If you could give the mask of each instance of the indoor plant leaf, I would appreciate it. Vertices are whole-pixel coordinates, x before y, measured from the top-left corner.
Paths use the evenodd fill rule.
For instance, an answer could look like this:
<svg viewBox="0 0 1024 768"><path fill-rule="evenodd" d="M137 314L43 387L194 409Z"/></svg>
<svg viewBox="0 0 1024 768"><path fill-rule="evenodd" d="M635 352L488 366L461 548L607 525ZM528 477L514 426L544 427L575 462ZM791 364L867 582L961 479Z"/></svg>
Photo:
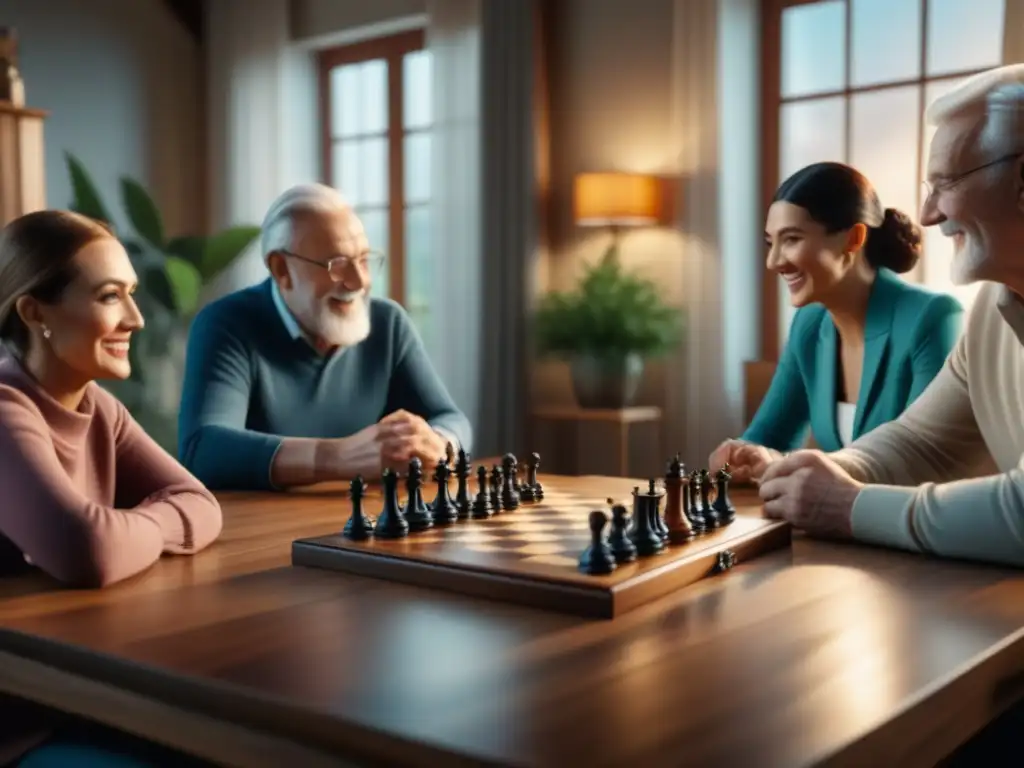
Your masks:
<svg viewBox="0 0 1024 768"><path fill-rule="evenodd" d="M180 237L172 238L167 244L165 249L167 253L177 256L187 261L197 268L201 270L206 238L195 236L184 236Z"/></svg>
<svg viewBox="0 0 1024 768"><path fill-rule="evenodd" d="M113 225L112 219L106 210L97 189L80 161L69 152L65 152L65 157L69 172L73 193L73 200L70 207L74 211L88 217Z"/></svg>
<svg viewBox="0 0 1024 768"><path fill-rule="evenodd" d="M178 312L183 315L188 315L194 312L198 306L202 281L202 277L196 267L178 256L168 255L164 266Z"/></svg>
<svg viewBox="0 0 1024 768"><path fill-rule="evenodd" d="M154 248L160 250L164 248L164 235L161 217L152 199L143 187L137 182L132 179L126 177L121 179L122 198L129 219L137 234L145 240Z"/></svg>
<svg viewBox="0 0 1024 768"><path fill-rule="evenodd" d="M208 280L216 275L238 257L253 241L260 233L260 228L252 226L239 226L229 228L207 239L201 261L200 270L203 278Z"/></svg>

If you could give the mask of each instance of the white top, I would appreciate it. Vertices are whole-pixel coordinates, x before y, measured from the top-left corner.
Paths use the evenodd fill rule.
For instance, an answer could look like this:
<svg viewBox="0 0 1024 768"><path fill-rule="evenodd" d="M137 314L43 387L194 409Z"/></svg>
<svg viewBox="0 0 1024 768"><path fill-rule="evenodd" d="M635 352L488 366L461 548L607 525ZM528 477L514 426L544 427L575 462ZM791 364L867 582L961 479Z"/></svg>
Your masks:
<svg viewBox="0 0 1024 768"><path fill-rule="evenodd" d="M836 420L840 438L842 445L846 446L853 442L853 431L856 412L856 403L837 402L837 407Z"/></svg>

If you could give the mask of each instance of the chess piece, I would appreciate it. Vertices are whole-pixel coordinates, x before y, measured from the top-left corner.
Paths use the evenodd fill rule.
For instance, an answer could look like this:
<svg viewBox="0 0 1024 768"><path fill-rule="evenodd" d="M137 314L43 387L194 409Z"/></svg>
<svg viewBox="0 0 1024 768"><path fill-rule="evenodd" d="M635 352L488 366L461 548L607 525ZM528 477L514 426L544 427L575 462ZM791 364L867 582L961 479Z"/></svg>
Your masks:
<svg viewBox="0 0 1024 768"><path fill-rule="evenodd" d="M449 468L454 466L456 458L455 454L455 450L453 445L450 441L446 443L445 456L445 460Z"/></svg>
<svg viewBox="0 0 1024 768"><path fill-rule="evenodd" d="M442 460L436 465L433 477L437 486L437 491L434 499L430 505L434 524L439 525L450 525L458 520L458 509L450 494L449 481L451 470L447 460Z"/></svg>
<svg viewBox="0 0 1024 768"><path fill-rule="evenodd" d="M637 559L637 549L627 535L628 517L628 512L625 506L621 504L615 504L612 499L607 499L612 511L611 532L609 536L609 545L617 563L628 563Z"/></svg>
<svg viewBox="0 0 1024 768"><path fill-rule="evenodd" d="M691 476L685 476L682 481L682 495L681 506L684 513L689 520L695 535L705 534L706 530L703 517L695 512L694 503L692 499L692 494L696 493Z"/></svg>
<svg viewBox="0 0 1024 768"><path fill-rule="evenodd" d="M589 516L589 525L591 532L591 544L585 549L580 558L579 565L579 570L589 575L606 575L615 570L617 566L612 550L603 533L604 529L608 522L608 516L603 510L593 510Z"/></svg>
<svg viewBox="0 0 1024 768"><path fill-rule="evenodd" d="M729 467L727 462L723 467L719 469L715 476L716 484L716 496L714 501L712 507L719 521L720 525L727 525L733 522L736 515L736 511L730 500L728 491L731 477L728 471Z"/></svg>
<svg viewBox="0 0 1024 768"><path fill-rule="evenodd" d="M682 544L692 539L695 533L689 518L683 511L683 504L684 468L677 455L670 464L665 476L664 481L666 496L666 505L664 515L664 522L668 532L668 539L671 544Z"/></svg>
<svg viewBox="0 0 1024 768"><path fill-rule="evenodd" d="M498 465L492 465L490 480L490 504L495 514L501 511L502 505L501 491L503 479L502 468Z"/></svg>
<svg viewBox="0 0 1024 768"><path fill-rule="evenodd" d="M701 507L706 526L708 530L719 527L721 523L715 510L710 502L709 497L712 485L709 473L707 469L700 470L700 486Z"/></svg>
<svg viewBox="0 0 1024 768"><path fill-rule="evenodd" d="M488 482L488 475L486 467L482 465L477 468L478 487L478 491L472 505L472 517L478 519L482 519L490 517L493 513L493 507L491 503L491 495Z"/></svg>
<svg viewBox="0 0 1024 768"><path fill-rule="evenodd" d="M501 488L501 504L504 509L511 510L518 508L520 505L520 494L518 490L518 463L515 456L510 453L504 456L502 460L502 476L503 480Z"/></svg>
<svg viewBox="0 0 1024 768"><path fill-rule="evenodd" d="M655 532L664 541L668 541L668 529L662 518L660 506L663 493L660 493L657 489L655 480L652 477L649 481L649 487L648 494L656 499L656 503L648 504L648 512L651 516L651 527Z"/></svg>
<svg viewBox="0 0 1024 768"><path fill-rule="evenodd" d="M404 518L401 506L398 500L398 475L390 468L386 468L382 475L384 499L383 509L376 522L374 533L375 537L392 539L406 537L409 532L409 524Z"/></svg>
<svg viewBox="0 0 1024 768"><path fill-rule="evenodd" d="M357 475L350 483L350 497L352 504L352 512L343 529L343 536L355 540L364 540L369 538L373 535L374 521L364 514L363 499L365 495L365 481L361 475Z"/></svg>
<svg viewBox="0 0 1024 768"><path fill-rule="evenodd" d="M540 465L540 455L536 452L532 452L527 462L527 478L520 488L520 498L524 501L538 501L542 499L544 495L542 485L537 481L537 476Z"/></svg>
<svg viewBox="0 0 1024 768"><path fill-rule="evenodd" d="M633 488L633 504L632 523L627 535L637 551L638 556L643 557L652 556L664 550L665 543L658 532L653 528L653 519L657 512L654 506L661 500L656 492L650 492L642 495L638 486Z"/></svg>
<svg viewBox="0 0 1024 768"><path fill-rule="evenodd" d="M707 519L701 505L701 495L700 491L701 483L699 470L696 469L691 472L689 477L690 495L690 517L695 526L705 531L711 530Z"/></svg>
<svg viewBox="0 0 1024 768"><path fill-rule="evenodd" d="M463 520L470 517L472 505L469 489L469 481L471 470L469 456L464 449L460 448L455 466L455 474L458 482L455 503L458 515L458 519Z"/></svg>
<svg viewBox="0 0 1024 768"><path fill-rule="evenodd" d="M417 532L429 529L434 525L432 515L423 498L421 491L423 480L422 462L417 456L410 460L406 482L407 499L404 511L404 516L411 532Z"/></svg>

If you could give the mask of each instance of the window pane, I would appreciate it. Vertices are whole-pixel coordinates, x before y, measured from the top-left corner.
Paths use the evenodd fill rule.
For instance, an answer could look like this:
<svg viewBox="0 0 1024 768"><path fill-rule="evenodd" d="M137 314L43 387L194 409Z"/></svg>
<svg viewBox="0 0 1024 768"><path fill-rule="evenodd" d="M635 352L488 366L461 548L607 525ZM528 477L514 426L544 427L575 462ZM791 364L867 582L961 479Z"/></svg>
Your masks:
<svg viewBox="0 0 1024 768"><path fill-rule="evenodd" d="M359 139L335 142L332 151L332 185L354 205L358 205L362 202L360 198L360 162Z"/></svg>
<svg viewBox="0 0 1024 768"><path fill-rule="evenodd" d="M823 161L845 161L844 150L844 131L846 102L843 97L825 98L780 105L780 135L779 158L780 182L807 165ZM788 288L782 279L778 277L780 340L785 343L795 309L791 306Z"/></svg>
<svg viewBox="0 0 1024 768"><path fill-rule="evenodd" d="M921 57L921 0L851 0L851 65L851 85L862 86L920 77Z"/></svg>
<svg viewBox="0 0 1024 768"><path fill-rule="evenodd" d="M918 219L917 200L920 185L917 172L920 107L920 87L915 85L856 94L851 97L851 109L850 164L866 175L876 188L883 208L897 208L914 219Z"/></svg>
<svg viewBox="0 0 1024 768"><path fill-rule="evenodd" d="M389 169L388 143L386 137L362 139L359 143L360 190L359 195L360 203L367 205L386 205L389 201L389 185L388 181Z"/></svg>
<svg viewBox="0 0 1024 768"><path fill-rule="evenodd" d="M422 203L430 200L431 180L431 135L425 132L406 135L404 142L404 175L405 195L407 203Z"/></svg>
<svg viewBox="0 0 1024 768"><path fill-rule="evenodd" d="M406 306L425 341L429 344L431 326L432 297L436 294L434 262L432 258L433 244L430 217L430 207L426 205L419 205L406 209L406 271Z"/></svg>
<svg viewBox="0 0 1024 768"><path fill-rule="evenodd" d="M782 15L781 48L781 94L783 98L842 89L845 83L845 3L841 0L830 0L784 8Z"/></svg>
<svg viewBox="0 0 1024 768"><path fill-rule="evenodd" d="M382 58L361 63L360 98L361 111L360 120L360 132L365 133L379 133L387 130L388 114L387 62Z"/></svg>
<svg viewBox="0 0 1024 768"><path fill-rule="evenodd" d="M780 105L780 135L779 158L780 182L801 168L811 163L823 161L845 161L844 150L845 102L843 96L798 102Z"/></svg>
<svg viewBox="0 0 1024 768"><path fill-rule="evenodd" d="M403 63L403 119L405 129L423 128L428 127L432 121L432 56L430 51L423 50L404 55Z"/></svg>
<svg viewBox="0 0 1024 768"><path fill-rule="evenodd" d="M388 208L374 208L357 210L369 242L370 248L383 253L387 256L389 247L388 228ZM371 295L383 297L389 297L389 266L387 261L377 273L371 287Z"/></svg>
<svg viewBox="0 0 1024 768"><path fill-rule="evenodd" d="M360 65L355 64L334 67L330 72L331 108L331 136L336 137L344 137L351 136L359 132L360 98Z"/></svg>
<svg viewBox="0 0 1024 768"><path fill-rule="evenodd" d="M1004 17L1005 0L929 0L926 47L927 57L927 72L928 76L972 69L996 66L1002 63Z"/></svg>
<svg viewBox="0 0 1024 768"><path fill-rule="evenodd" d="M951 239L943 235L937 226L924 228L924 249L922 283L929 288L954 295L969 309L981 284L966 286L954 286L950 280L953 251L953 244ZM925 101L926 105L964 81L967 78L953 78L947 80L931 82L925 86ZM935 131L933 126L926 125L923 144L922 177L927 174L927 159L931 141Z"/></svg>

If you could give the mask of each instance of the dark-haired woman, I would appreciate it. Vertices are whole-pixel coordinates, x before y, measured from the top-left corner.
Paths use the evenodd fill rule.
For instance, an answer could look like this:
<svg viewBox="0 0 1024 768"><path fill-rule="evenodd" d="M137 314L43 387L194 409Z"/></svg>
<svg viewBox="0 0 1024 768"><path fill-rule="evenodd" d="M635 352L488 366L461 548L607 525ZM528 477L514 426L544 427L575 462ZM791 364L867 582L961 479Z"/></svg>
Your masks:
<svg viewBox="0 0 1024 768"><path fill-rule="evenodd" d="M121 403L95 382L130 376L129 345L144 323L133 298L137 277L124 248L105 226L76 214L42 210L13 220L0 233L0 333L5 349L0 356L0 522L1 566L35 567L62 583L82 587L104 587L146 570L163 555L192 555L209 545L220 534L222 519L219 504L208 490L144 432ZM101 746L76 742L51 742L28 754L19 765L84 764L105 754ZM119 758L114 764L131 764Z"/></svg>
<svg viewBox="0 0 1024 768"><path fill-rule="evenodd" d="M921 232L905 215L893 209L883 209L871 183L855 169L839 163L818 163L800 170L781 185L768 212L766 224L767 267L785 280L795 312L788 340L769 389L751 424L738 440L726 440L709 457L709 466L731 465L736 481L755 480L768 462L805 444L808 428L819 449L836 451L878 426L896 418L918 397L940 370L960 333L963 308L953 297L908 284L896 275L912 270L920 257Z"/></svg>

